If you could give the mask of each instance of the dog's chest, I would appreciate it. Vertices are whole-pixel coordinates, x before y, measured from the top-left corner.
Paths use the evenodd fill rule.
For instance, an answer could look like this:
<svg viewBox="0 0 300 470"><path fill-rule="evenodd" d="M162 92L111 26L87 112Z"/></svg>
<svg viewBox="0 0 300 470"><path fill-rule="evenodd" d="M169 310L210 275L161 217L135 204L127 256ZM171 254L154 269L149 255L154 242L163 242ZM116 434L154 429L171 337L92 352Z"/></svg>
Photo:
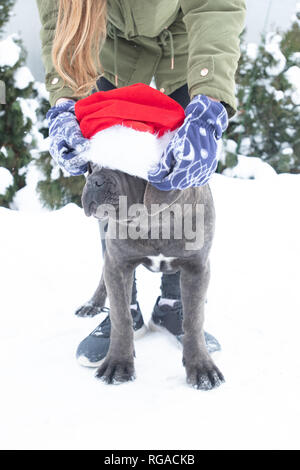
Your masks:
<svg viewBox="0 0 300 470"><path fill-rule="evenodd" d="M161 254L157 256L148 256L147 259L147 265L146 263L147 268L154 272L162 272L172 270L172 262L178 258L174 257L165 257L165 256Z"/></svg>

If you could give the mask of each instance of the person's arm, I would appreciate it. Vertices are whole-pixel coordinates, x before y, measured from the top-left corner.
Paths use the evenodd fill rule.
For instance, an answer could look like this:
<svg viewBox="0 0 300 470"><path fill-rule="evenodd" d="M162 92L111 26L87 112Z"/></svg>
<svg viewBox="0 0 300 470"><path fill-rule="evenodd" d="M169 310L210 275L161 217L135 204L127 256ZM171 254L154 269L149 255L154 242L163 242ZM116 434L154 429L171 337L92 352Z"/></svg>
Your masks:
<svg viewBox="0 0 300 470"><path fill-rule="evenodd" d="M49 100L52 107L62 102L62 98L67 99L74 99L72 88L63 85L63 81L54 68L51 55L56 26L58 15L58 0L36 0L39 12L39 14L42 26L40 34L42 46L42 54L45 71L45 83L50 95Z"/></svg>
<svg viewBox="0 0 300 470"><path fill-rule="evenodd" d="M191 98L200 94L211 97L224 103L231 118L236 111L235 86L235 75L240 55L240 42L239 37L244 28L246 9L245 0L179 0L184 14L184 22L187 29L189 42L188 77L188 85Z"/></svg>

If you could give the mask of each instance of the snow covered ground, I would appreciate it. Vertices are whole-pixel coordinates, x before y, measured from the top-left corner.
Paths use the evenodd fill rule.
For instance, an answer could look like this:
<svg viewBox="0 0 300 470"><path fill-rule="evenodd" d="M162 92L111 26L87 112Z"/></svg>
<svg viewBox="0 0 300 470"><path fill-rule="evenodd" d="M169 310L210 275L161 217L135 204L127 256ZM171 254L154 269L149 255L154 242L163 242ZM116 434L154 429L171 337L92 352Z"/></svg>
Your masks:
<svg viewBox="0 0 300 470"><path fill-rule="evenodd" d="M224 349L214 357L226 378L226 384L212 392L197 391L186 385L184 369L181 364L181 350L169 336L159 333L149 333L136 343L136 361L137 381L119 386L108 386L96 380L93 371L77 365L74 354L78 344L102 319L78 319L73 314L76 308L91 297L100 276L101 254L97 223L94 219L87 219L77 206L71 204L56 212L40 211L36 202L32 211L27 193L22 210L18 212L0 208L0 339L0 361L1 375L0 398L0 447L4 449L291 449L300 449L300 368L299 337L300 333L299 256L300 221L299 216L300 176L275 174L265 171L259 178L252 180L215 175L211 184L217 210L217 229L212 255L212 274L206 314L206 330L216 335ZM138 272L139 299L146 321L150 318L151 310L159 292L160 276L141 268Z"/></svg>

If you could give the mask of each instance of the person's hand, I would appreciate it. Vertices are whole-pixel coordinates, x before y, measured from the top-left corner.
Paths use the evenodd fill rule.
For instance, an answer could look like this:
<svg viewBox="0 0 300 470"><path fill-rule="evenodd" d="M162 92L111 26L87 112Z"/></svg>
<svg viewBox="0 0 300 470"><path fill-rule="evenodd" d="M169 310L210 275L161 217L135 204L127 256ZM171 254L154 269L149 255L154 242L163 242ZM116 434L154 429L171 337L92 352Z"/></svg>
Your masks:
<svg viewBox="0 0 300 470"><path fill-rule="evenodd" d="M75 102L72 100L65 100L59 102L47 112L47 119L49 128L50 146L49 152L58 165L63 168L72 175L79 175L84 174L87 170L88 161L85 157L85 151L88 150L90 144L89 140L84 138L81 132L80 127L75 115Z"/></svg>
<svg viewBox="0 0 300 470"><path fill-rule="evenodd" d="M183 124L176 133L168 145L159 163L157 168L148 175L149 182L160 190L165 190L184 189L194 186L201 186L207 183L217 167L221 144L222 133L228 128L228 115L226 109L221 103L211 99L204 95L197 95L187 107L185 111L186 117Z"/></svg>

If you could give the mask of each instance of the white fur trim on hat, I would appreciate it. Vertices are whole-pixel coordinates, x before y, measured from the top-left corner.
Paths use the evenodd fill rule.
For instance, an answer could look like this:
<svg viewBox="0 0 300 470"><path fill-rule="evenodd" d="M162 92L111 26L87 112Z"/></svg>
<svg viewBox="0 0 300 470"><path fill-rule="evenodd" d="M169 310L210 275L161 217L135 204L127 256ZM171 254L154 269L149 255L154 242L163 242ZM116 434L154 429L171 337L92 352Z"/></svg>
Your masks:
<svg viewBox="0 0 300 470"><path fill-rule="evenodd" d="M143 132L121 125L116 125L99 132L90 139L90 147L85 156L90 161L103 167L118 170L147 180L148 173L151 169L155 169L162 156L163 152L172 138L176 131L169 131L160 137L149 132Z"/></svg>

